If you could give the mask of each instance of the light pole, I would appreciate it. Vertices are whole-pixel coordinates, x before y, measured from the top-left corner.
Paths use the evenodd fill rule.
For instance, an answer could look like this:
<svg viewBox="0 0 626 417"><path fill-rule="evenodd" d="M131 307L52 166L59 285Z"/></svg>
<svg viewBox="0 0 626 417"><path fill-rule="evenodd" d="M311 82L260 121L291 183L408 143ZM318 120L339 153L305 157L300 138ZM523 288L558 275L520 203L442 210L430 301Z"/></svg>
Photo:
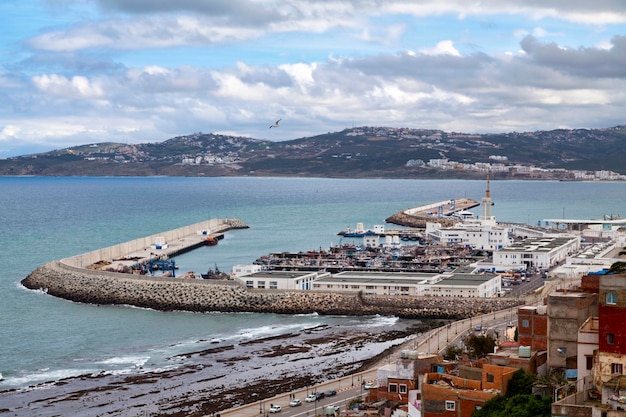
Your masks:
<svg viewBox="0 0 626 417"><path fill-rule="evenodd" d="M353 372L352 375L351 386L354 387L354 374ZM354 360L354 355L352 358L353 363L353 365L355 361ZM352 371L354 372L354 370Z"/></svg>

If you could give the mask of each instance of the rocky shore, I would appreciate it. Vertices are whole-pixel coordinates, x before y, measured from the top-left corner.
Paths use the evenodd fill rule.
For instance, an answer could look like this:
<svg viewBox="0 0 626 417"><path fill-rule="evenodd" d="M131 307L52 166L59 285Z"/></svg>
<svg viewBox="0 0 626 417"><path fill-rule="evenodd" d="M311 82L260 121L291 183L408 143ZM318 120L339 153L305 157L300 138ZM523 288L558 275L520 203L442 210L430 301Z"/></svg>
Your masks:
<svg viewBox="0 0 626 417"><path fill-rule="evenodd" d="M218 281L151 277L75 268L56 261L40 266L21 282L26 288L44 291L51 295L72 301L102 305L130 305L163 311L224 312L245 312L290 314L313 313L333 315L393 315L403 318L428 319L461 319L493 311L501 310L521 304L522 300L507 298L488 299L472 298L365 296L359 293L339 293L308 291L251 290L233 281Z"/></svg>

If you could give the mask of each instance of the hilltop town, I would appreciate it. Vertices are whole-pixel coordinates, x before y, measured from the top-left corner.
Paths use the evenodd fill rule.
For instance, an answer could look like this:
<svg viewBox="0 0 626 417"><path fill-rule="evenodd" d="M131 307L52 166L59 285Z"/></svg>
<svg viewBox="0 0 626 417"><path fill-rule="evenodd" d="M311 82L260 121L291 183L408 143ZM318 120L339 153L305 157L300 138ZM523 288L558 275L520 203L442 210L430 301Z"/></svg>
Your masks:
<svg viewBox="0 0 626 417"><path fill-rule="evenodd" d="M112 143L94 143L32 155L0 159L0 175L38 175L71 176L75 175L196 176L305 176L348 178L484 178L489 171L493 179L531 179L601 181L625 180L626 168L622 163L626 148L626 126L598 129L564 129L545 131L497 134L475 134L437 130L367 126L346 129L342 131L281 142L200 132L177 137L161 142L134 144Z"/></svg>

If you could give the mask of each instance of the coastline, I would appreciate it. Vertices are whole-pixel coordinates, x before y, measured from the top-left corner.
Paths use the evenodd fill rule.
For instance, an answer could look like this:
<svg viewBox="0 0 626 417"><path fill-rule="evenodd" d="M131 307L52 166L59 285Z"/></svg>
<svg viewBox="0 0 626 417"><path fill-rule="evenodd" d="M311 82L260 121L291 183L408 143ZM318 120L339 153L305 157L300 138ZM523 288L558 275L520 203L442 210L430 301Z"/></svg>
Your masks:
<svg viewBox="0 0 626 417"><path fill-rule="evenodd" d="M373 369L379 361L387 360L404 345L409 344L412 336L431 328L437 323L408 320L386 326L377 331L361 327L321 326L275 336L232 343L217 344L211 347L174 356L168 359L172 366L156 371L144 371L138 368L131 373L84 375L36 385L23 389L14 389L0 392L0 413L9 413L13 416L81 415L86 416L176 416L197 417L222 412L299 389L329 382L348 375Z"/></svg>

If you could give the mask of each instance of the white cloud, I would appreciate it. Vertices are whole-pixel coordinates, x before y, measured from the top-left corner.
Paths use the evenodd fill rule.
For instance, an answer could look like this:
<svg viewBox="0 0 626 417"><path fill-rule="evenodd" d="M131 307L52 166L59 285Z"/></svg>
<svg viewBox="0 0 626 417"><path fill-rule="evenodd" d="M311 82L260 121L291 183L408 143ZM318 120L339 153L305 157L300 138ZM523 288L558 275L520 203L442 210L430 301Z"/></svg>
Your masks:
<svg viewBox="0 0 626 417"><path fill-rule="evenodd" d="M31 78L36 87L46 93L61 97L74 98L82 98L86 99L93 98L98 98L103 96L103 89L96 83L90 82L85 76L74 76L70 79L60 75L55 74L36 75Z"/></svg>
<svg viewBox="0 0 626 417"><path fill-rule="evenodd" d="M421 48L420 52L427 55L444 55L461 56L460 52L455 48L453 42L450 40L443 40L438 42L435 47L422 49Z"/></svg>
<svg viewBox="0 0 626 417"><path fill-rule="evenodd" d="M18 126L12 125L5 125L0 132L0 140L7 140L15 138L20 132L20 128Z"/></svg>
<svg viewBox="0 0 626 417"><path fill-rule="evenodd" d="M92 18L72 21L70 12L60 20L38 16L45 24L13 43L30 49L19 50L0 73L3 98L0 113L3 140L38 141L56 144L96 140L155 141L194 131L228 132L262 138L291 139L361 124L369 124L479 131L549 128L549 124L595 127L609 123L623 123L626 83L626 2L594 1L521 0L513 3L491 0L469 3L464 0L390 0L294 0L287 3L276 0L186 0L182 2L123 0L98 0L105 11L90 9ZM277 116L284 116L284 128L268 131L267 126Z"/></svg>

